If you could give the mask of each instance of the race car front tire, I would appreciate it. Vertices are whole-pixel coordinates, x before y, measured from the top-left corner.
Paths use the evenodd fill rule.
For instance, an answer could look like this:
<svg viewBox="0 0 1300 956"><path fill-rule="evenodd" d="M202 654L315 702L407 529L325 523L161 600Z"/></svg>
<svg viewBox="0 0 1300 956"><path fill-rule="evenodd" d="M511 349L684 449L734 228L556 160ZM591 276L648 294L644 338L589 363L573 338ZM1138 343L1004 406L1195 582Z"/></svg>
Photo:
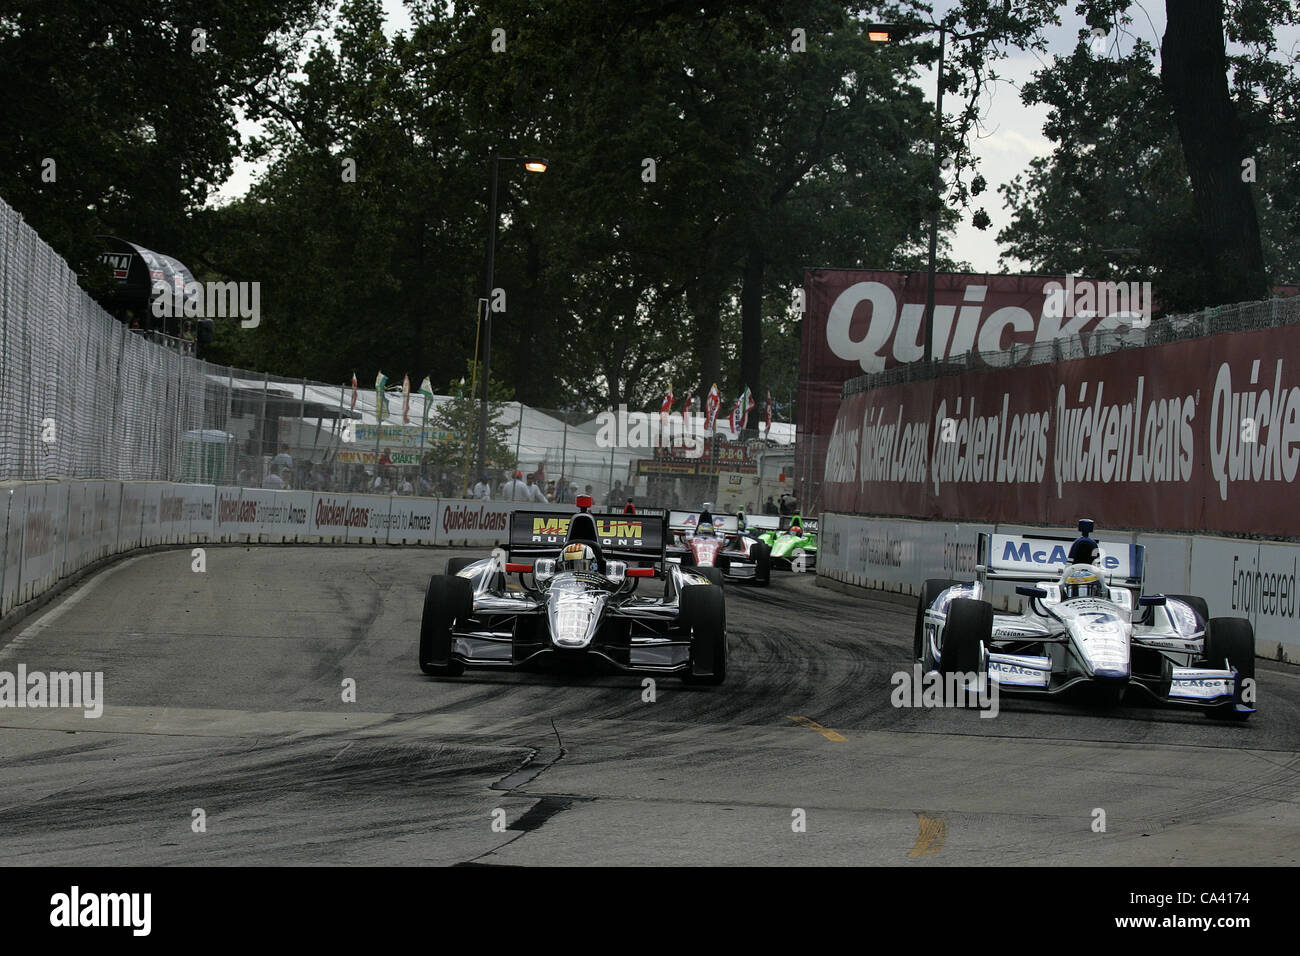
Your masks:
<svg viewBox="0 0 1300 956"><path fill-rule="evenodd" d="M473 608L473 587L468 579L445 575L433 575L430 580L426 594L422 616L419 647L419 662L422 672L431 676L459 676L465 671L464 662L451 658L452 627L457 618L469 617Z"/></svg>
<svg viewBox="0 0 1300 956"><path fill-rule="evenodd" d="M448 559L445 574L449 576L455 576L464 568L480 559L472 557L454 557Z"/></svg>
<svg viewBox="0 0 1300 956"><path fill-rule="evenodd" d="M989 602L956 597L949 605L942 634L940 671L945 674L960 672L968 674L977 674L980 668L980 647L991 640L993 617L993 608Z"/></svg>
<svg viewBox="0 0 1300 956"><path fill-rule="evenodd" d="M1208 622L1210 618L1207 601L1202 597L1190 595L1174 594L1168 594L1166 599L1172 599L1180 601L1190 606L1200 615L1203 622Z"/></svg>
<svg viewBox="0 0 1300 956"><path fill-rule="evenodd" d="M1238 688L1233 704L1214 708L1206 713L1217 719L1246 720L1250 714L1239 712L1235 705L1243 702L1253 707L1253 702L1241 700L1241 684L1248 679L1253 682L1255 675L1255 639L1252 625L1246 618L1219 617L1208 619L1204 651L1207 667L1218 669L1226 667L1238 671Z"/></svg>
<svg viewBox="0 0 1300 956"><path fill-rule="evenodd" d="M923 634L924 616L926 611L944 590L961 583L955 580L947 579L926 579L923 584L919 598L914 626L913 659L924 664L928 663L925 658L925 650L923 644Z"/></svg>
<svg viewBox="0 0 1300 956"><path fill-rule="evenodd" d="M756 568L753 580L754 584L760 586L769 586L771 579L771 547L758 540L751 548L751 556L755 561Z"/></svg>
<svg viewBox="0 0 1300 956"><path fill-rule="evenodd" d="M679 612L682 624L691 629L690 661L682 679L685 684L720 685L725 681L727 662L727 649L725 603L722 588L715 585L697 585L683 589L679 598Z"/></svg>
<svg viewBox="0 0 1300 956"><path fill-rule="evenodd" d="M713 566L699 566L694 568L694 573L702 576L708 579L711 585L715 585L721 588L724 582L724 575L720 568Z"/></svg>

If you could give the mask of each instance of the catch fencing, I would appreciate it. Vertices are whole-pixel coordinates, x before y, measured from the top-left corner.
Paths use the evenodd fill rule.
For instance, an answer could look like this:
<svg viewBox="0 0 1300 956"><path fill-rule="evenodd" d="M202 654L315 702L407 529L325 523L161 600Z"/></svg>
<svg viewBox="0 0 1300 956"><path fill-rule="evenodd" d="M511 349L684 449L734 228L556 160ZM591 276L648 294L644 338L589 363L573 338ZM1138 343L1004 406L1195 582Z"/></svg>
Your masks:
<svg viewBox="0 0 1300 956"><path fill-rule="evenodd" d="M79 285L75 274L16 212L0 199L0 481L91 480L193 482L258 489L452 498L467 496L479 481L479 405L469 394L424 396L418 390L423 373L410 369L410 397L400 390L402 370L390 369L382 421L373 377L358 384L330 384L217 365L196 356L194 341L129 328L102 309ZM567 503L588 490L602 507L683 507L718 498L718 482L758 474L761 454L791 446L791 426L779 426L774 437L756 430L734 435L725 426L726 408L712 437L706 438L701 415L662 417L656 412L584 414L575 409L544 409L513 402L493 402L484 458L493 501L536 501L528 476L551 503ZM741 507L760 490L756 479L752 495L729 495Z"/></svg>

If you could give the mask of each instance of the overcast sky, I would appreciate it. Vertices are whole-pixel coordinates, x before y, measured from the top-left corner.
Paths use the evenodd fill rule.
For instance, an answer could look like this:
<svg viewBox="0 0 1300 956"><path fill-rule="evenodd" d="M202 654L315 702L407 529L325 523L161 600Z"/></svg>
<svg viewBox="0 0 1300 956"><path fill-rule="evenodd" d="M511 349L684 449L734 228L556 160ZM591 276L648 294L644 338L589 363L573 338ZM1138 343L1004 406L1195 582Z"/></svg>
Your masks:
<svg viewBox="0 0 1300 956"><path fill-rule="evenodd" d="M1000 268L996 235L1011 219L996 188L1023 172L1035 156L1051 153L1052 144L1041 133L1048 109L1023 105L1017 89L1057 54L1065 55L1073 50L1084 20L1073 14L1074 3L1062 4L1062 25L1047 34L1048 50L1045 55L1015 51L995 68L1002 78L984 102L983 128L974 146L989 188L981 197L993 224L983 232L970 225L968 214L952 236L952 253L955 260L968 262L978 272L1022 271L1023 264L1013 261ZM1165 23L1164 4L1158 0L1142 0L1133 6L1134 22L1129 26L1130 36L1106 38L1112 56L1117 54L1112 44L1118 43L1125 52L1131 49L1134 36L1152 44L1158 52ZM262 168L238 161L233 177L221 188L216 201L223 202L243 194ZM388 34L410 30L411 22L401 0L383 0L389 18L386 26ZM916 81L932 103L936 84L933 70L918 71ZM936 16L957 5L957 0L935 0ZM1288 30L1284 47L1300 42L1300 37ZM945 112L952 117L959 104L955 103ZM245 133L253 131L251 127L241 129Z"/></svg>

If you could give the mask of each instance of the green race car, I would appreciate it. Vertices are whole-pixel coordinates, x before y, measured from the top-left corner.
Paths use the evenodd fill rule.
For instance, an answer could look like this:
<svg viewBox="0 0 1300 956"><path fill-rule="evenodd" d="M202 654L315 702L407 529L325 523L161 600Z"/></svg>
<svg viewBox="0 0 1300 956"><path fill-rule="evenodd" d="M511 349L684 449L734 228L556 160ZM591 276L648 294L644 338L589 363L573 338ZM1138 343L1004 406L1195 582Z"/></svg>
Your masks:
<svg viewBox="0 0 1300 956"><path fill-rule="evenodd" d="M799 571L807 571L815 568L818 546L817 539L818 519L805 519L800 515L786 516L753 515L748 518L748 527L751 534L758 532L758 538L769 546L773 566Z"/></svg>

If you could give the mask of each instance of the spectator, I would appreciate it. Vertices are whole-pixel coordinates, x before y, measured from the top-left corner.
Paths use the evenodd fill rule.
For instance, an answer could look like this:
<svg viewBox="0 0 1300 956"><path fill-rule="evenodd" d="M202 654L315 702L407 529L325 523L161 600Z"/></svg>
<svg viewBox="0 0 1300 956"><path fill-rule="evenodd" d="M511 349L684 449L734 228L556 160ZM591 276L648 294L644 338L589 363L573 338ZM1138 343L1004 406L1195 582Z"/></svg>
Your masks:
<svg viewBox="0 0 1300 956"><path fill-rule="evenodd" d="M586 484L584 493L586 497L591 498L594 504L593 486L590 484Z"/></svg>
<svg viewBox="0 0 1300 956"><path fill-rule="evenodd" d="M404 476L397 494L407 496L414 494L414 489L408 475Z"/></svg>
<svg viewBox="0 0 1300 956"><path fill-rule="evenodd" d="M534 473L530 473L527 477L526 483L527 493L527 500L538 503L548 503L548 499L537 482L536 477Z"/></svg>
<svg viewBox="0 0 1300 956"><path fill-rule="evenodd" d="M623 514L636 514L635 506L632 498L628 498L625 506L623 510Z"/></svg>
<svg viewBox="0 0 1300 956"><path fill-rule="evenodd" d="M523 481L521 472L515 470L513 479L505 483L501 489L501 499L511 501L528 501L531 497L529 485Z"/></svg>
<svg viewBox="0 0 1300 956"><path fill-rule="evenodd" d="M286 487L285 483L281 477L273 470L269 470L262 481L261 487L265 489L280 490Z"/></svg>
<svg viewBox="0 0 1300 956"><path fill-rule="evenodd" d="M289 446L285 443L279 444L279 453L272 458L270 464L274 470L293 469L293 460L289 453Z"/></svg>
<svg viewBox="0 0 1300 956"><path fill-rule="evenodd" d="M479 481L475 484L472 490L472 497L481 500L491 500L492 495L488 472L483 472L480 477Z"/></svg>
<svg viewBox="0 0 1300 956"><path fill-rule="evenodd" d="M777 505L775 504L773 496L768 496L763 509L763 513L769 515L777 515L780 513Z"/></svg>
<svg viewBox="0 0 1300 956"><path fill-rule="evenodd" d="M558 503L572 503L573 497L572 490L567 480L562 478L557 483L555 501Z"/></svg>
<svg viewBox="0 0 1300 956"><path fill-rule="evenodd" d="M607 497L607 509L612 510L617 507L617 503L625 499L625 494L621 480L616 480L613 487Z"/></svg>

